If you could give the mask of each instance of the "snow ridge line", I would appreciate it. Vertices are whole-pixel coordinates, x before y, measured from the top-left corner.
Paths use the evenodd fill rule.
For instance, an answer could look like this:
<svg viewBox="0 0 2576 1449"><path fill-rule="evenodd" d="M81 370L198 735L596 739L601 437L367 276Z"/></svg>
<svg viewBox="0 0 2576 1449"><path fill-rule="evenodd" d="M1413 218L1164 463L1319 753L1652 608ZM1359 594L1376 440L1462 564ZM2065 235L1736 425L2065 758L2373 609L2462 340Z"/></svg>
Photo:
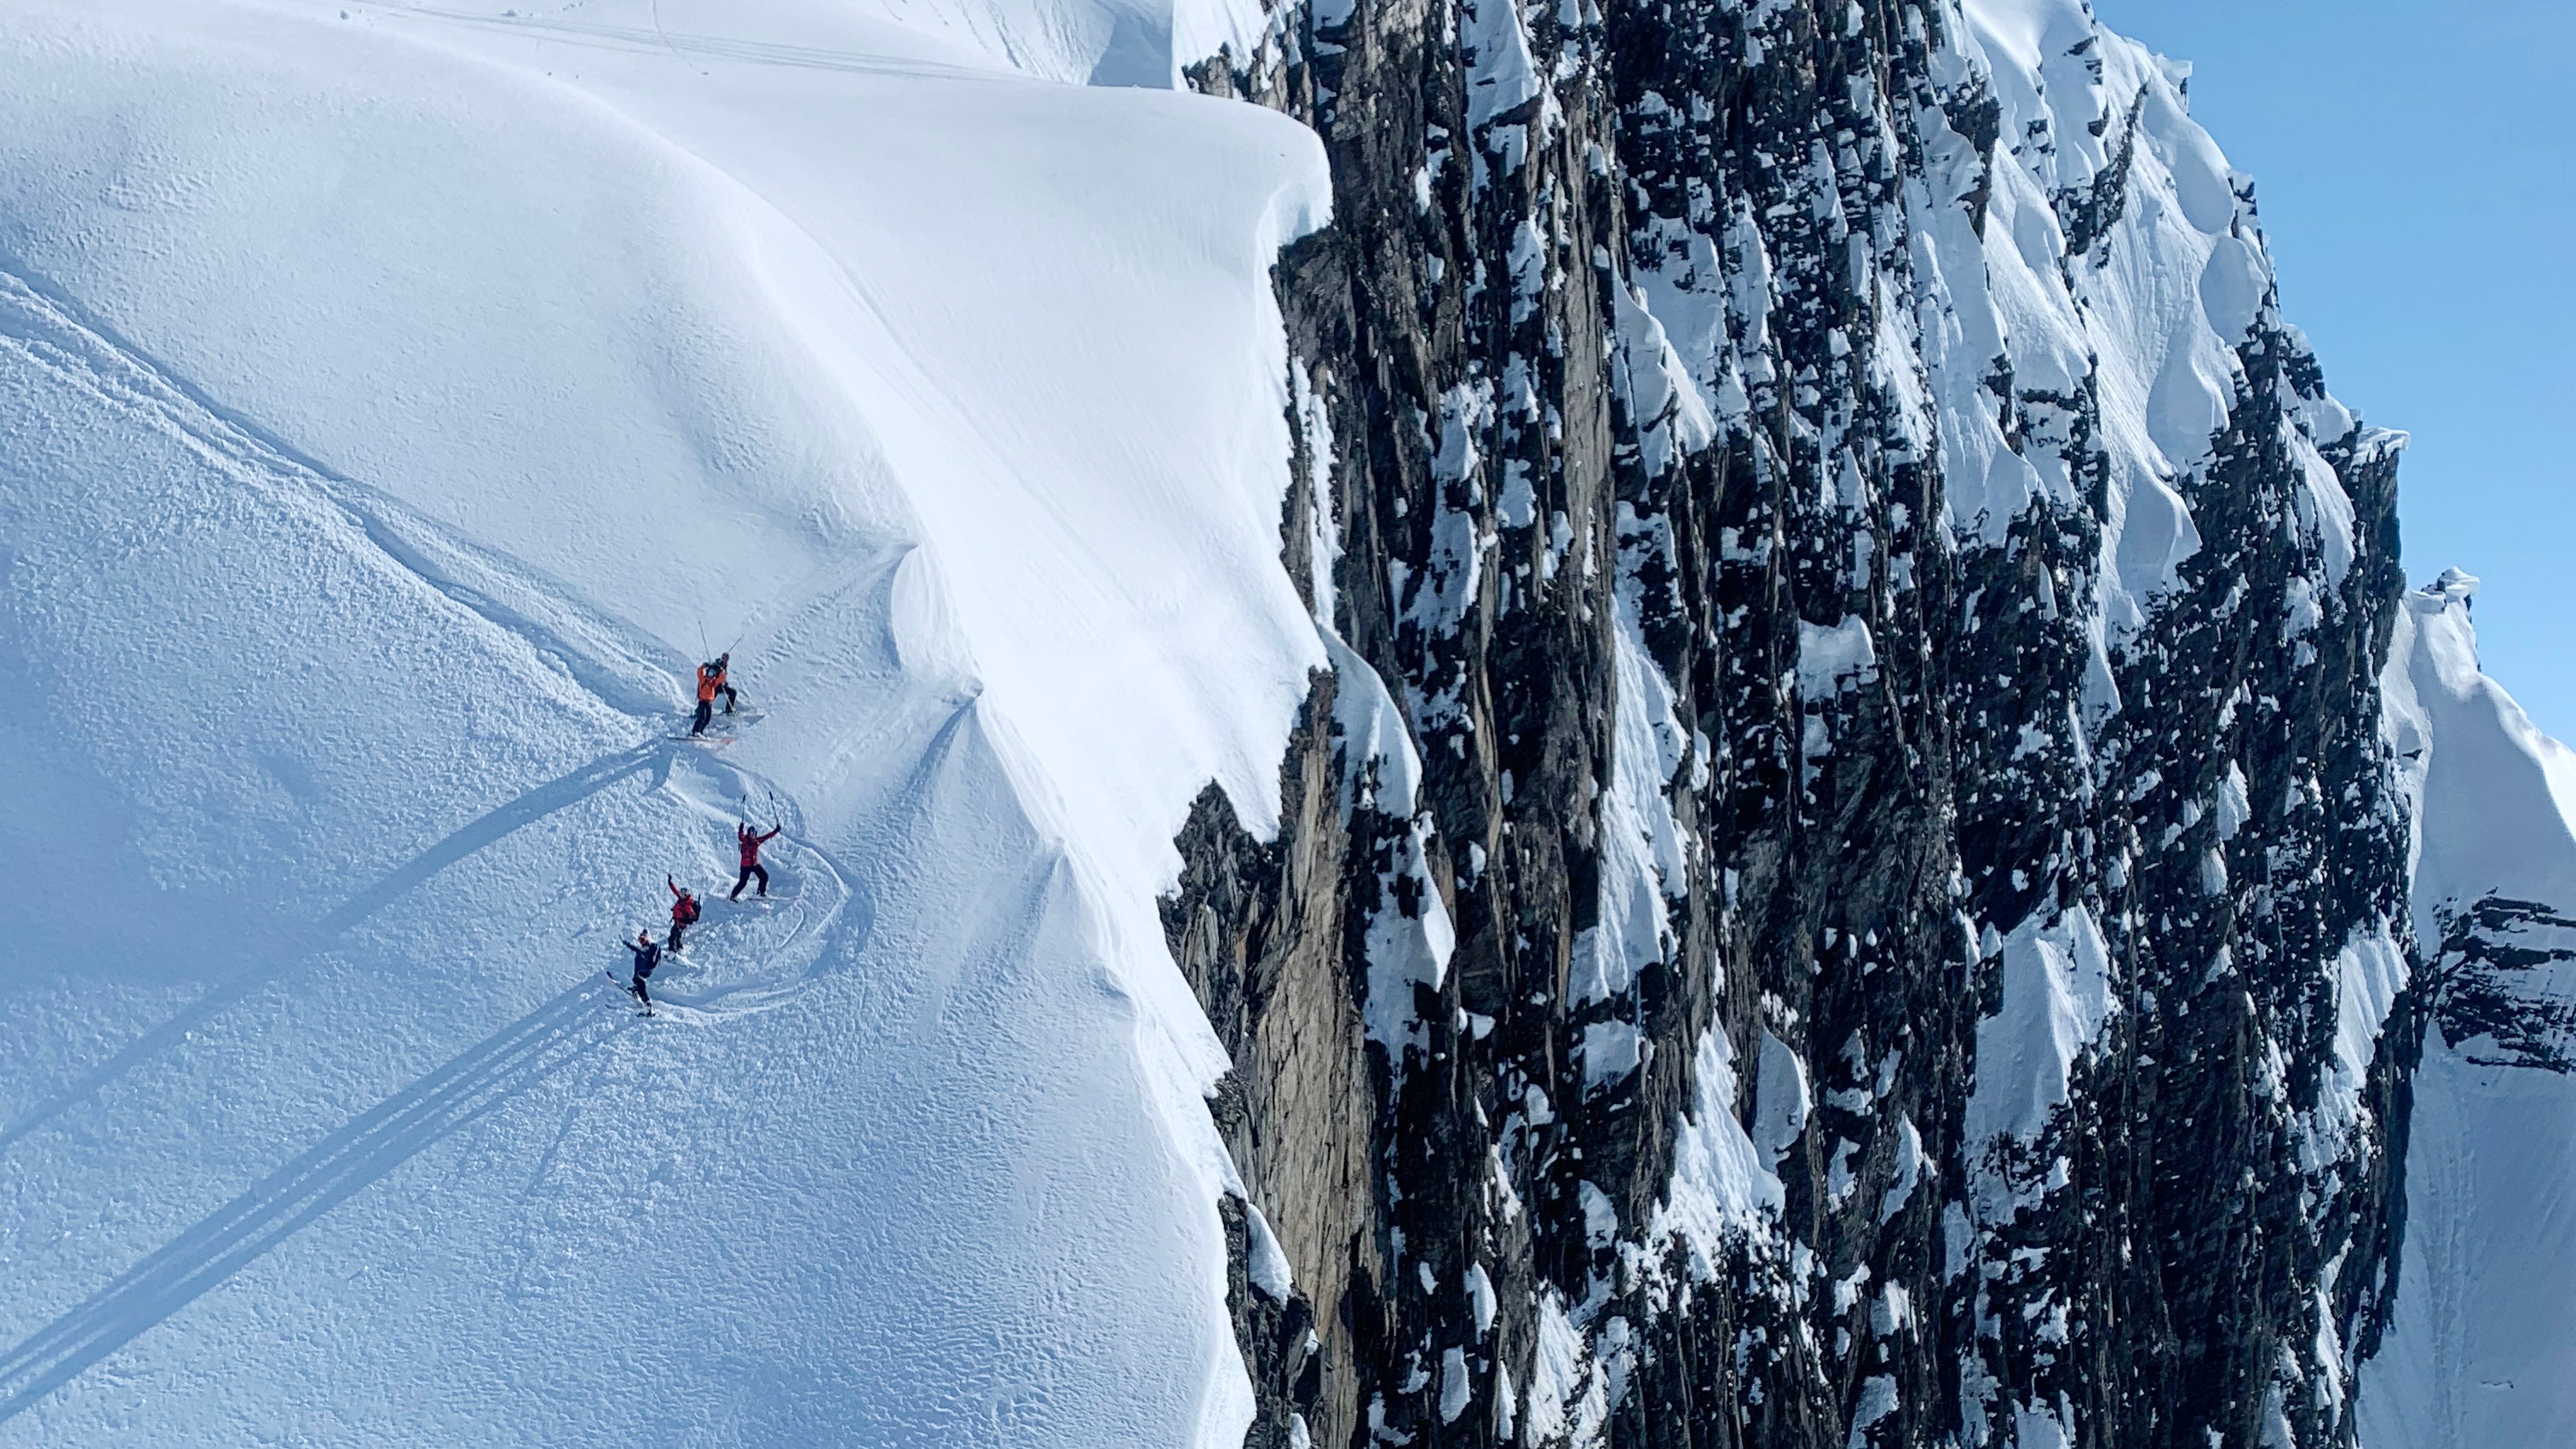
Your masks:
<svg viewBox="0 0 2576 1449"><path fill-rule="evenodd" d="M542 659L613 712L632 715L665 714L680 698L676 682L691 664L665 645L576 601L565 589L524 566L461 538L369 485L350 479L209 397L204 391L90 315L73 300L0 252L0 336L13 337L107 393L150 413L209 459L265 482L308 492L343 516L392 562L495 627L517 637Z"/></svg>
<svg viewBox="0 0 2576 1449"><path fill-rule="evenodd" d="M666 31L659 26L644 28L535 18L522 12L515 17L420 4L377 4L375 11L444 22L462 27L547 37L564 44L641 54L669 53L685 62L688 55L793 68L901 78L1011 79L1007 73L927 60L908 60L898 63L859 52Z"/></svg>

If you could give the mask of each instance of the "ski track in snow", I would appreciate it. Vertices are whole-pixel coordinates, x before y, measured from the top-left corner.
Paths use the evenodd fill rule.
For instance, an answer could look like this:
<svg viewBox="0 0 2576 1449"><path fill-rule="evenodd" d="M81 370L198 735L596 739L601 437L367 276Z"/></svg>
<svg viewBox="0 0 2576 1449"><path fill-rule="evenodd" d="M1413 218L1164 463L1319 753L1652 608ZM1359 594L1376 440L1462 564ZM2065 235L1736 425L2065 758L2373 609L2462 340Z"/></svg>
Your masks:
<svg viewBox="0 0 2576 1449"><path fill-rule="evenodd" d="M531 651L568 672L606 707L627 714L656 713L661 702L650 680L689 669L690 663L585 610L543 582L350 479L341 478L222 409L189 383L93 321L75 316L72 303L0 259L0 332L95 391L102 402L149 413L152 424L188 440L221 466L272 487L299 490L339 510L392 562L497 628L519 636ZM556 625L539 622L537 610L555 616ZM512 596L528 602L518 609L502 601Z"/></svg>
<svg viewBox="0 0 2576 1449"><path fill-rule="evenodd" d="M0 685L45 707L0 721L17 773L0 799L0 841L54 869L19 931L31 967L0 985L0 1442L1187 1444L1237 1439L1250 1402L1226 1320L1213 1192L1224 1174L1197 1096L1220 1057L1161 946L1151 900L1190 796L1216 776L1257 824L1317 645L1275 558L1286 383L1267 259L1321 210L1321 151L1293 124L1245 106L1031 84L1089 74L1115 27L1090 0L964 7L920 20L809 3L550 6L543 20L434 7L30 2L0 45L0 412ZM769 716L720 752L673 738L692 661L734 636L737 671ZM665 924L664 869L698 885L708 909L642 1018L622 990L625 936ZM731 904L733 821L774 822L775 905ZM1241 19L1208 7L1164 17L1160 43L1182 48Z"/></svg>
<svg viewBox="0 0 2576 1449"><path fill-rule="evenodd" d="M131 1268L69 1312L0 1354L0 1422L11 1418L425 1148L469 1126L603 1041L591 1002L599 993L586 978L366 1112ZM506 567L421 520L402 517L390 499L360 506L361 485L331 477L201 400L195 389L117 339L77 319L26 277L0 266L0 337L24 357L203 450L214 466L338 509L395 565L582 680L618 680L602 707L644 711L637 728L658 731L668 719L640 690L621 686L641 664L633 655L602 660L577 652L571 638L620 632L557 595L542 599L573 627L553 629L428 565L435 553L497 575ZM731 818L723 799L793 806L769 780L650 734L638 745L601 757L497 807L446 837L277 949L307 957L457 863L619 781L652 769L655 789L669 789L684 771L713 777L706 792L678 791L714 833ZM707 1025L789 1004L834 959L846 960L865 919L842 924L855 894L827 851L782 832L777 857L801 858L801 869L772 872L803 881L784 940L765 930L759 971L713 975L699 966L707 938L749 909L709 893L693 954L667 960L656 1005L675 1020ZM0 1131L0 1149L24 1137L239 1001L250 982L216 990ZM523 574L509 580L523 591L543 587ZM819 887L829 901L818 913L807 896Z"/></svg>

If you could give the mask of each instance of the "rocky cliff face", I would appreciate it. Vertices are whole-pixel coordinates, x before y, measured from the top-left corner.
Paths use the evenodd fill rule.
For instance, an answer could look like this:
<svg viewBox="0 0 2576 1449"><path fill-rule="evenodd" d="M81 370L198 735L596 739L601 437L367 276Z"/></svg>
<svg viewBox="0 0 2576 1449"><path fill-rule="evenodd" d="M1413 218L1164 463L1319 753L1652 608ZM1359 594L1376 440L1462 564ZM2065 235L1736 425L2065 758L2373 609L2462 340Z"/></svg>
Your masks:
<svg viewBox="0 0 2576 1449"><path fill-rule="evenodd" d="M1236 1323L1262 1400L1255 1445L2308 1445L2352 1443L2352 1368L2375 1347L2394 1258L2405 1091L2422 1024L2407 996L2406 836L2376 691L2395 606L2394 441L2339 408L2276 302L2249 190L2186 114L2183 71L2100 29L2078 1L1319 0L1278 10L1263 46L1197 68L1199 87L1290 110L1327 138L1339 219L1280 262L1298 442L1282 547L1333 653L1283 768L1283 830L1253 840L1212 787L1189 822L1168 934L1237 1065L1213 1106L1243 1177Z"/></svg>

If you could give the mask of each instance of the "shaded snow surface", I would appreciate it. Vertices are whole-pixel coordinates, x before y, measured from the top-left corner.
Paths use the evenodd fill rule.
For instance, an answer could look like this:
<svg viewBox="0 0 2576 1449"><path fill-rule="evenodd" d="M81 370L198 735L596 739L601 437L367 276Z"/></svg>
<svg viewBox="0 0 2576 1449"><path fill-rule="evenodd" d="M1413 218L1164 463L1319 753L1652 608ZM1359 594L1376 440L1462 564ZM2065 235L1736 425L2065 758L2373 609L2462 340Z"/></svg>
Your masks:
<svg viewBox="0 0 2576 1449"><path fill-rule="evenodd" d="M1320 221L1326 185L1313 138L1267 111L1162 92L1081 88L1121 32L1221 27L1226 17L1025 4L900 29L864 7L633 0L481 9L21 1L0 46L0 688L10 699L0 837L23 877L0 1016L0 1443L1179 1445L1237 1440L1251 1403L1222 1307L1221 1155L1197 1098L1223 1059L1165 951L1153 908L1190 795L1214 776L1258 828L1318 637L1275 560L1286 465L1284 354L1265 272L1277 244ZM653 984L671 1009L645 1022L604 976L637 926L663 924L665 872L720 893L742 816L783 823L770 905L722 901ZM691 661L727 644L764 719L716 752L670 741Z"/></svg>
<svg viewBox="0 0 2576 1449"><path fill-rule="evenodd" d="M2407 1213L2397 1306L2381 1351L2360 1368L2362 1439L2372 1449L2565 1443L2576 1423L2576 1079L2526 1067L2478 1065L2478 1042L2447 1042L2437 1026L2426 1033L2406 1163ZM2480 672L2467 601L2475 581L2449 574L2441 584L2406 595L2383 681L2393 746L2408 763L2417 798L2416 927L2428 950L2439 937L2438 911L2494 894L2576 910L2576 752L2542 734L2504 690ZM2532 988L2562 997L2576 993L2576 968L2560 966Z"/></svg>

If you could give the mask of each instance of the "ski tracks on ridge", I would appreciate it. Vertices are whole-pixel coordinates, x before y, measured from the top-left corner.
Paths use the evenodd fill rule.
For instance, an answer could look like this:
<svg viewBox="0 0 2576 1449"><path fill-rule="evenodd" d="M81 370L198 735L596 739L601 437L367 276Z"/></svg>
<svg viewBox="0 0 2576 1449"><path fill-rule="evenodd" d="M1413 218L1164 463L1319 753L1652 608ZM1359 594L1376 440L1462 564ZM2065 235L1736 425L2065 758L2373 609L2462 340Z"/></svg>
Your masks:
<svg viewBox="0 0 2576 1449"><path fill-rule="evenodd" d="M472 544L374 488L346 478L215 402L195 386L0 255L0 336L128 412L150 418L211 464L256 489L316 501L342 517L388 559L434 591L524 644L535 656L614 712L635 716L669 711L678 694L672 682L690 661L637 630L600 615L517 562Z"/></svg>
<svg viewBox="0 0 2576 1449"><path fill-rule="evenodd" d="M78 380L114 406L150 419L207 461L255 490L316 502L342 518L382 556L454 605L525 647L533 664L564 679L604 709L627 718L645 737L636 749L606 755L470 822L316 923L304 949L316 950L450 865L646 766L657 767L657 784L669 785L687 751L739 801L791 799L770 779L652 734L667 729L692 661L634 628L597 612L518 562L466 540L380 491L339 474L216 403L201 390L0 254L0 343L13 344L56 373ZM805 859L798 876L829 891L830 903L817 909L799 893L797 925L778 951L804 947L791 962L773 957L770 969L724 982L703 994L701 1014L724 1017L775 1007L825 969L854 893L850 874L803 834L801 812L782 839ZM714 814L705 800L694 800L701 814Z"/></svg>
<svg viewBox="0 0 2576 1449"><path fill-rule="evenodd" d="M711 901L703 978L674 980L670 1000L696 1022L721 1023L790 1005L859 953L871 928L851 871L805 834L803 813L774 780L667 738L689 660L633 627L602 615L519 562L469 542L376 489L340 475L235 415L0 254L0 345L173 439L266 507L319 508L441 600L522 647L532 677L552 676L631 729L638 741L528 790L454 829L274 948L281 966L326 950L343 934L452 866L647 769L684 813L717 827L722 814L774 801L791 901L765 915ZM595 962L562 961L568 984L539 1005L297 1151L281 1142L273 1169L222 1206L45 1321L0 1340L0 1424L15 1418L419 1154L490 1116L504 1103L589 1057L593 1087L607 1062L594 1049L616 1039L644 1041L630 1022L601 1020ZM0 1152L177 1044L243 999L257 982L248 976L216 987L0 1129ZM566 1130L587 1107L576 1092L562 1123Z"/></svg>

